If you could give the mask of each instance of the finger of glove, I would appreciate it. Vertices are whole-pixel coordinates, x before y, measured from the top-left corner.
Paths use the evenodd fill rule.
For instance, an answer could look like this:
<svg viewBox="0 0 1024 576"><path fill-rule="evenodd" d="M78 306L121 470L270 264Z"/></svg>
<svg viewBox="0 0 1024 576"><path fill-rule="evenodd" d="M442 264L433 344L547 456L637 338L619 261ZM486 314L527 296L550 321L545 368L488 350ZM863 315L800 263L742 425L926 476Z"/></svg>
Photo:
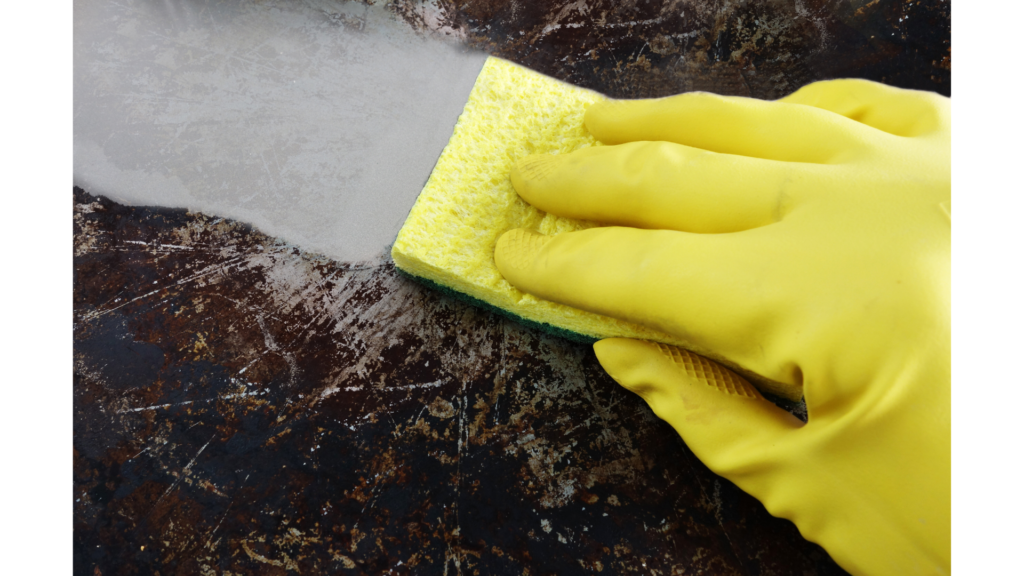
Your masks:
<svg viewBox="0 0 1024 576"><path fill-rule="evenodd" d="M785 102L774 102L704 93L688 93L665 98L644 100L611 100L594 103L587 109L584 119L586 127L598 139L607 144L617 144L635 141L667 141L715 152L791 162L825 163L840 161L844 152L862 141L861 131L864 127L843 117L818 108Z"/></svg>
<svg viewBox="0 0 1024 576"><path fill-rule="evenodd" d="M777 276L778 243L772 241L771 226L748 231L721 235L615 227L604 227L547 236L522 229L511 230L499 238L494 252L497 268L507 281L520 290L543 299L650 327L681 337L696 350L713 350L728 360L770 378L797 385L766 364L758 345L769 340L781 313L782 281Z"/></svg>
<svg viewBox="0 0 1024 576"><path fill-rule="evenodd" d="M645 142L586 148L567 154L530 156L517 163L511 173L511 180L519 195L533 206L556 215L616 225L706 233L732 232L758 227L780 220L804 190L820 188L826 166L792 163L715 153L669 142Z"/></svg>
<svg viewBox="0 0 1024 576"><path fill-rule="evenodd" d="M676 430L698 458L715 472L733 480L763 472L774 453L786 440L786 434L799 429L803 425L797 418L764 399L754 387L740 376L715 362L674 346L621 338L600 340L593 346L598 360L609 375L625 388L641 396L658 417L666 421ZM756 486L757 482L744 484L746 489Z"/></svg>
<svg viewBox="0 0 1024 576"><path fill-rule="evenodd" d="M841 79L811 83L776 102L809 106L834 113L892 135L907 137L916 136L942 127L943 123L941 107L948 106L948 100L934 93L901 89L862 79Z"/></svg>

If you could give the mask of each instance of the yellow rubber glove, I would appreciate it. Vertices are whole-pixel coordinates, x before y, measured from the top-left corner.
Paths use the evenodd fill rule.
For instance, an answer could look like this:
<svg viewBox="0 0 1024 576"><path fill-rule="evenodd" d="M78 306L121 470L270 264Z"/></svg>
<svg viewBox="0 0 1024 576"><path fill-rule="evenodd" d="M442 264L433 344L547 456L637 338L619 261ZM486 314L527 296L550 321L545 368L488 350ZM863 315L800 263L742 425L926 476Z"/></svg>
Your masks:
<svg viewBox="0 0 1024 576"><path fill-rule="evenodd" d="M605 146L520 161L510 177L521 197L542 210L610 225L551 237L514 229L500 238L494 255L500 272L516 287L539 297L664 330L707 353L769 379L803 387L809 418L806 424L766 400L744 379L704 358L670 346L623 339L605 339L594 346L601 364L617 382L642 396L708 466L760 500L773 515L792 520L806 538L822 545L843 568L855 574L944 574L950 571L950 103L945 97L857 80L816 82L776 102L694 93L662 99L597 103L586 112L585 125Z"/></svg>

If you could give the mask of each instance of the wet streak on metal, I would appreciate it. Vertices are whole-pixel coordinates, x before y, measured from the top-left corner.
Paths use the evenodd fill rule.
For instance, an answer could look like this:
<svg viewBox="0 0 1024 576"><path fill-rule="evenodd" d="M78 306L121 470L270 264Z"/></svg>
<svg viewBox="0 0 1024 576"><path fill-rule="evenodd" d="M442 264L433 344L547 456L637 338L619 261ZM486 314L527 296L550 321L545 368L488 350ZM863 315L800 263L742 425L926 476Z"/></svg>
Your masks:
<svg viewBox="0 0 1024 576"><path fill-rule="evenodd" d="M184 211L125 207L75 189L74 549L76 574L380 574L582 574L586 573L739 574L842 574L821 549L801 539L792 523L771 517L758 502L708 471L666 424L604 374L589 347L547 336L428 290L399 276L387 259L358 266L334 262L267 237L241 224Z"/></svg>

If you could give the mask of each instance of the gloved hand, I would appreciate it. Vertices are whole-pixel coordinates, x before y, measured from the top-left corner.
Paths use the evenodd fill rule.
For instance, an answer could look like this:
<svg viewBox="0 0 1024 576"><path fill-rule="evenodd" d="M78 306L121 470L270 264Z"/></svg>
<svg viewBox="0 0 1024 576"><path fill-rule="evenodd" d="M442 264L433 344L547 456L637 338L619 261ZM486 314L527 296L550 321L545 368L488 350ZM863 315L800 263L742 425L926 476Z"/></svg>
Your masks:
<svg viewBox="0 0 1024 576"><path fill-rule="evenodd" d="M600 363L617 382L642 396L658 416L670 423L707 466L759 499L773 515L792 520L806 538L823 546L842 567L855 574L944 574L950 571L950 100L931 93L903 90L861 80L816 82L777 102L693 93L663 99L596 103L585 112L586 127L604 144L569 154L523 159L510 175L517 191L529 204L556 214L610 225L548 237L519 229L501 236L494 254L499 271L518 289L546 299L660 329L763 377L803 387L809 417L806 425L768 401L741 377L701 357L674 347L626 339L606 339L593 346Z"/></svg>

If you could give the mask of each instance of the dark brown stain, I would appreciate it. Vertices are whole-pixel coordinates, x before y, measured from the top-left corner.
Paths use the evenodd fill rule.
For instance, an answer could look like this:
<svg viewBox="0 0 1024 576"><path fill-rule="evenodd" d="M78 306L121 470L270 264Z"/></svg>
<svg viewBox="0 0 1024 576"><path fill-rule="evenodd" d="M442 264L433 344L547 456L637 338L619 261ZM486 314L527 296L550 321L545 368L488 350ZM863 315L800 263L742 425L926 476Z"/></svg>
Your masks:
<svg viewBox="0 0 1024 576"><path fill-rule="evenodd" d="M780 98L813 81L846 77L864 78L906 88L935 91L948 96L951 90L951 14L949 2L913 0L856 0L844 3L825 0L771 0L763 1L697 0L653 2L638 0L580 0L573 2L528 2L521 0L438 0L434 2L391 2L386 5L414 27L458 37L465 43L571 83L599 91L618 98L656 97L697 90L767 99Z"/></svg>
<svg viewBox="0 0 1024 576"><path fill-rule="evenodd" d="M601 369L589 347L547 336L428 290L399 276L388 259L358 265L333 262L263 235L242 224L183 211L125 207L75 189L74 553L76 574L236 574L590 574L842 574L820 548L803 540L791 522L771 517L758 502L704 468L669 426L655 418L640 398L620 388Z"/></svg>

